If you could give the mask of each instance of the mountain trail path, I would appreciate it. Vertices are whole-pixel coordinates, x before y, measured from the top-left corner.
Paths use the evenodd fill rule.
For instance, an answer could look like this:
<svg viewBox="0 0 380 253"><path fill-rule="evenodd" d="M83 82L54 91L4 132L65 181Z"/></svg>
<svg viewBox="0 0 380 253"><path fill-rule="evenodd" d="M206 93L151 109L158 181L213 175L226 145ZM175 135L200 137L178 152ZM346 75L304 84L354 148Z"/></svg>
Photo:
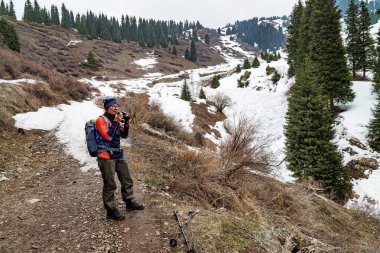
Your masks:
<svg viewBox="0 0 380 253"><path fill-rule="evenodd" d="M143 177L138 171L131 170L135 181L135 191L136 199L146 205L146 209L142 211L126 212L121 197L119 183L116 195L118 208L127 218L122 221L107 220L102 203L102 179L100 174L95 170L83 173L80 169L81 165L64 151L63 145L58 142L54 132L29 131L25 134L15 133L2 137L0 143L0 200L0 252L146 252L169 252L167 233L157 213L159 209L154 204L151 196L144 190Z"/></svg>

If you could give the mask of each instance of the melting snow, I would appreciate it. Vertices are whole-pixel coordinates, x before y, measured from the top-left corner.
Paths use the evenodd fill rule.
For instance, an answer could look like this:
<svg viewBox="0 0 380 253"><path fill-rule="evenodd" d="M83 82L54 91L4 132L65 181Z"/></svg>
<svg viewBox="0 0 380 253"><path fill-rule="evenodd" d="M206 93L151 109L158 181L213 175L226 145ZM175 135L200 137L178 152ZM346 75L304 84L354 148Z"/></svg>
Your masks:
<svg viewBox="0 0 380 253"><path fill-rule="evenodd" d="M155 64L157 64L157 60L153 54L154 53L150 53L147 58L145 58L134 61L134 63L140 67L141 69L145 70L147 69L154 68Z"/></svg>

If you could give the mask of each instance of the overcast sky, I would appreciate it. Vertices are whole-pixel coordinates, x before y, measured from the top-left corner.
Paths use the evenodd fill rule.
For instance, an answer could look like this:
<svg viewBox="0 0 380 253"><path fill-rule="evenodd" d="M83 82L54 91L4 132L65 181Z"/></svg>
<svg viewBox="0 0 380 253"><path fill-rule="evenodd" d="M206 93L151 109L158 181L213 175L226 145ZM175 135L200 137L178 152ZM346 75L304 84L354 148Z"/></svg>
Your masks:
<svg viewBox="0 0 380 253"><path fill-rule="evenodd" d="M52 4L56 5L60 8L63 1L67 9L71 10L76 14L77 12L84 13L88 10L91 10L97 14L101 12L109 16L114 16L120 19L122 14L139 17L166 20L184 21L186 19L193 21L199 20L204 26L214 28L221 27L228 23L232 23L237 20L242 20L249 19L253 17L289 15L293 6L298 0L229 0L225 1L209 0L190 0L186 1L180 0L93 0L89 1L81 0L36 0L42 8L44 5L49 11ZM17 18L21 20L23 13L24 6L26 0L12 0L15 6ZM5 3L9 3L9 0L4 0ZM33 3L35 0L29 0Z"/></svg>

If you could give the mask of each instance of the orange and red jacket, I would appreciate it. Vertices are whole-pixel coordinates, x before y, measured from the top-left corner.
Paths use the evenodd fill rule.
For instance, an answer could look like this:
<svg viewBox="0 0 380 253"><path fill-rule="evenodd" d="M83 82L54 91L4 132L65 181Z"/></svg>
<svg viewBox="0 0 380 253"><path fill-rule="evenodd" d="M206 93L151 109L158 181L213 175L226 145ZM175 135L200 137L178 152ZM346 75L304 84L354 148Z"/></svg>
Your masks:
<svg viewBox="0 0 380 253"><path fill-rule="evenodd" d="M106 147L104 149L116 150L120 150L120 155L122 155L122 150L120 146L120 138L128 138L129 127L121 123L114 121L114 116L106 113L98 118L95 123L95 127L97 134L97 142L98 146ZM111 159L121 159L122 157L117 155L117 154L113 156L113 151L110 151L105 150L98 153L98 158ZM108 125L107 123L108 120Z"/></svg>

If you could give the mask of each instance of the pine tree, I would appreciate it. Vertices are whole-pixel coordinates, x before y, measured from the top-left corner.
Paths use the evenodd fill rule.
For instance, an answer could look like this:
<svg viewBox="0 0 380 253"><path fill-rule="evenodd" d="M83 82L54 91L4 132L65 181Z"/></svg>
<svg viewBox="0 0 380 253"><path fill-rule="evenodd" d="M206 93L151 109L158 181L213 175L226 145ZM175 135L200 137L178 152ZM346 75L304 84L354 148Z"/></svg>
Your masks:
<svg viewBox="0 0 380 253"><path fill-rule="evenodd" d="M194 42L198 42L199 41L198 38L197 30L194 28L192 31L192 37L191 37Z"/></svg>
<svg viewBox="0 0 380 253"><path fill-rule="evenodd" d="M242 69L241 68L240 64L238 64L235 71L236 73L240 73Z"/></svg>
<svg viewBox="0 0 380 253"><path fill-rule="evenodd" d="M318 69L316 65L309 60L305 61L304 69L299 69L296 75L296 83L289 101L289 105L286 117L285 135L286 139L285 143L288 169L292 171L295 177L299 178L312 177L316 180L322 182L326 192L332 194L332 198L344 199L350 187L348 177L342 165L342 158L335 145L331 142L334 137L334 131L332 125L333 120L330 111L328 101L321 91L318 79Z"/></svg>
<svg viewBox="0 0 380 253"><path fill-rule="evenodd" d="M359 7L358 30L359 34L358 57L358 63L357 61L358 68L362 69L363 73L363 79L365 79L365 75L367 70L372 68L373 64L374 52L374 42L371 36L370 31L371 25L371 21L367 5L364 1L361 1Z"/></svg>
<svg viewBox="0 0 380 253"><path fill-rule="evenodd" d="M347 36L346 40L347 48L348 59L351 65L352 69L353 76L355 79L356 75L356 71L358 68L358 56L359 50L358 46L359 42L358 19L358 8L354 1L355 0L351 0L348 9L347 8L345 23L346 21L346 30Z"/></svg>
<svg viewBox="0 0 380 253"><path fill-rule="evenodd" d="M45 7L41 10L41 22L46 25L51 25L51 22L50 15Z"/></svg>
<svg viewBox="0 0 380 253"><path fill-rule="evenodd" d="M60 21L58 7L54 5L53 6L52 4L50 13L51 17L51 21L53 25L57 25L58 26L60 25Z"/></svg>
<svg viewBox="0 0 380 253"><path fill-rule="evenodd" d="M246 58L245 58L242 68L245 69L250 69L251 67L251 65L248 59Z"/></svg>
<svg viewBox="0 0 380 253"><path fill-rule="evenodd" d="M260 65L260 63L257 57L258 56L256 56L253 61L252 64L252 68L258 68Z"/></svg>
<svg viewBox="0 0 380 253"><path fill-rule="evenodd" d="M177 54L177 50L175 46L176 45L173 45L172 54L176 56Z"/></svg>
<svg viewBox="0 0 380 253"><path fill-rule="evenodd" d="M273 75L271 79L271 80L274 84L278 84L276 83L281 79L281 75L276 71L278 70L276 70Z"/></svg>
<svg viewBox="0 0 380 253"><path fill-rule="evenodd" d="M289 77L293 77L296 71L300 66L300 51L299 53L300 48L299 44L300 42L301 26L301 21L302 15L304 8L302 2L299 0L297 4L294 7L292 12L290 16L290 23L288 27L288 35L286 48L288 53L288 59L287 61L289 65L288 73Z"/></svg>
<svg viewBox="0 0 380 253"><path fill-rule="evenodd" d="M12 25L11 25L3 19L0 19L0 33L4 38L4 42L7 46L10 49L17 52L20 52L20 46L18 36L16 31Z"/></svg>
<svg viewBox="0 0 380 253"><path fill-rule="evenodd" d="M376 62L374 68L374 77L372 82L373 90L376 94L380 94L380 30L378 31L377 44L377 57Z"/></svg>
<svg viewBox="0 0 380 253"><path fill-rule="evenodd" d="M319 82L322 87L322 92L328 97L332 111L334 108L334 102L348 103L354 99L354 93L351 87L352 85L349 71L345 54L345 50L341 36L340 17L340 13L335 4L335 0L324 0L322 1L312 1L312 10L310 18L309 38L309 45L310 49L309 53L311 61L315 64L318 70L317 73L317 77Z"/></svg>
<svg viewBox="0 0 380 253"><path fill-rule="evenodd" d="M192 62L196 62L197 60L196 46L194 40L191 41L190 52L190 59Z"/></svg>
<svg viewBox="0 0 380 253"><path fill-rule="evenodd" d="M182 85L181 96L180 98L183 100L187 101L191 101L191 96L189 88L186 82L186 78L184 81L183 87Z"/></svg>
<svg viewBox="0 0 380 253"><path fill-rule="evenodd" d="M190 52L188 48L186 48L185 53L185 59L187 60L191 60L190 56Z"/></svg>
<svg viewBox="0 0 380 253"><path fill-rule="evenodd" d="M33 21L37 23L42 23L41 13L41 9L37 1L38 0L34 0L33 17Z"/></svg>
<svg viewBox="0 0 380 253"><path fill-rule="evenodd" d="M9 8L9 12L8 14L11 18L15 20L17 19L16 16L16 15L13 2L14 1L10 0Z"/></svg>
<svg viewBox="0 0 380 253"><path fill-rule="evenodd" d="M372 114L373 118L370 121L369 125L367 126L368 130L368 132L369 144L371 148L378 152L380 152L380 95L378 92L377 95L377 103L376 107L372 110Z"/></svg>
<svg viewBox="0 0 380 253"><path fill-rule="evenodd" d="M7 12L6 9L5 5L3 0L1 0L0 5L0 16L2 16L6 15Z"/></svg>
<svg viewBox="0 0 380 253"><path fill-rule="evenodd" d="M304 62L306 58L306 56L310 54L310 43L311 37L310 33L311 21L311 16L313 12L314 6L313 8L314 2L317 0L310 0L306 2L306 4L303 9L300 23L301 27L299 29L298 42L298 46L299 48L297 52L295 62L298 66L296 67L297 69L303 67Z"/></svg>
<svg viewBox="0 0 380 253"><path fill-rule="evenodd" d="M24 8L23 21L29 22L33 22L33 8L31 3L30 0L26 0Z"/></svg>
<svg viewBox="0 0 380 253"><path fill-rule="evenodd" d="M69 12L66 8L64 4L62 2L61 11L61 25L62 27L67 29L70 28L70 16Z"/></svg>
<svg viewBox="0 0 380 253"><path fill-rule="evenodd" d="M210 87L214 89L218 88L220 85L219 79L220 79L218 75L214 75L212 79Z"/></svg>
<svg viewBox="0 0 380 253"><path fill-rule="evenodd" d="M160 38L160 43L161 47L166 48L168 47L168 42L166 37L164 33L161 33Z"/></svg>
<svg viewBox="0 0 380 253"><path fill-rule="evenodd" d="M206 96L202 87L199 94L199 98L202 99L206 99Z"/></svg>
<svg viewBox="0 0 380 253"><path fill-rule="evenodd" d="M209 34L205 34L205 44L210 45L210 39Z"/></svg>

